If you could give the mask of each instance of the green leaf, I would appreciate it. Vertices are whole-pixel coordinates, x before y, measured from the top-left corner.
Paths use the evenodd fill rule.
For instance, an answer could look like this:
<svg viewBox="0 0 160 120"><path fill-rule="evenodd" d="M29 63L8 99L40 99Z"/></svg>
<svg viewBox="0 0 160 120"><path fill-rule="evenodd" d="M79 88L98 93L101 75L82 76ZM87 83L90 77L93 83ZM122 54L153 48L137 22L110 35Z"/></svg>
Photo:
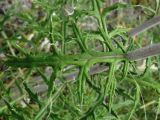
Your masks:
<svg viewBox="0 0 160 120"><path fill-rule="evenodd" d="M110 12L114 10L118 10L123 8L127 8L129 5L125 3L121 2L117 2L119 3L116 3L110 6L104 8L102 14L102 16L105 16Z"/></svg>
<svg viewBox="0 0 160 120"><path fill-rule="evenodd" d="M8 108L12 114L14 118L18 119L19 120L25 120L25 119L22 115L21 116L17 110L16 112L16 109L12 106L10 104L7 100L3 99Z"/></svg>
<svg viewBox="0 0 160 120"><path fill-rule="evenodd" d="M37 94L33 93L29 87L28 87L27 83L24 82L23 84L25 88L25 89L28 93L31 99L32 100L39 105L39 108L43 107L42 106L42 104Z"/></svg>

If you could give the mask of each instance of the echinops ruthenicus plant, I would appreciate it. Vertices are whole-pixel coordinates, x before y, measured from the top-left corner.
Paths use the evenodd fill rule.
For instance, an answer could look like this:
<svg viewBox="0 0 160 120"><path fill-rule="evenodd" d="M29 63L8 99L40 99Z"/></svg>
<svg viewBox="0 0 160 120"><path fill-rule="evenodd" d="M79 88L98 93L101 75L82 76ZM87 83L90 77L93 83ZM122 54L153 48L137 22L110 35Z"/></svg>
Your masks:
<svg viewBox="0 0 160 120"><path fill-rule="evenodd" d="M10 5L8 10L4 11L0 19L1 40L0 43L1 47L0 51L5 54L1 63L3 70L0 74L1 81L0 86L1 91L0 95L1 100L0 115L1 119L12 120L12 119L27 120L39 120L43 119L54 120L116 120L159 119L159 114L160 104L159 102L160 76L158 71L160 67L159 60L159 56L146 58L146 61L141 61L146 63L144 67L140 68L138 62L134 61L137 53L129 57L127 53L141 46L147 41L142 41L142 38L147 36L151 42L158 42L154 38L158 38L157 32L159 27L152 28L154 32L140 34L139 38L130 36L128 32L131 26L138 25L135 21L129 26L118 26L115 21L110 23L114 17L120 25L119 18L113 15L124 13L120 10L130 10L139 9L144 12L140 17L142 21L146 20L146 16L151 19L154 16L158 16L159 12L159 0L154 0L155 8L149 7L142 5L133 5L129 3L118 2L108 6L104 6L107 1L103 0L34 0L26 3L24 8L18 8L23 3L17 1L12 5ZM102 67L106 68L105 70L97 71ZM154 65L157 69L153 70ZM17 9L20 11L17 14Z"/></svg>

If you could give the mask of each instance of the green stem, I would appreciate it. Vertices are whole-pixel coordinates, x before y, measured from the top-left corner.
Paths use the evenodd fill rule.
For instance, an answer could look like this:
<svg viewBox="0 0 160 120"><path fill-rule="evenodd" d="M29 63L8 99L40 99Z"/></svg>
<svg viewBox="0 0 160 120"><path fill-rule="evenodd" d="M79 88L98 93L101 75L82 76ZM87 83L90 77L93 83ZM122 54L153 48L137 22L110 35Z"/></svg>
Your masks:
<svg viewBox="0 0 160 120"><path fill-rule="evenodd" d="M107 62L111 63L115 61L116 60L124 60L126 59L124 55L122 54L118 54L110 55L106 53L97 53L93 55L92 55L85 53L84 54L78 55L56 55L38 56L28 56L24 58L20 58L14 57L4 62L7 66L18 67L23 67L21 68L27 67L29 68L43 66L63 67L69 65L74 65L83 66L85 65L87 61L92 61L92 63L101 62Z"/></svg>

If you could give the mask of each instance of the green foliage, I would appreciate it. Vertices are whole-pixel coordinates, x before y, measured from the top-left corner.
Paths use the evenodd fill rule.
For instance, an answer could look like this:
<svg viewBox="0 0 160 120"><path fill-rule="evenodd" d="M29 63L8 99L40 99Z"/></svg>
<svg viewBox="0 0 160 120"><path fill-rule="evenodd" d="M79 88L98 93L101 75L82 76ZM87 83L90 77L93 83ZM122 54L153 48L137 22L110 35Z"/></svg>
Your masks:
<svg viewBox="0 0 160 120"><path fill-rule="evenodd" d="M138 43L147 33L147 31L142 37L130 39L127 34L129 28L127 25L122 28L117 26L112 28L112 30L109 29L109 25L110 13L127 9L134 9L137 7L141 8L144 13L150 13L152 14L141 15L142 19L145 19L154 15L158 15L159 5L159 0L156 0L156 8L149 8L143 5L134 5L127 3L117 3L105 8L101 11L105 3L99 0L76 0L78 1L70 0L33 0L32 5L29 9L21 10L18 14L16 11L17 4L13 5L2 17L0 24L1 35L0 42L0 53L4 53L6 57L1 62L8 68L0 73L0 77L1 81L0 86L0 96L2 105L0 105L0 118L10 120L14 119L25 120L31 119L36 120L46 119L65 120L101 120L105 119L109 120L140 119L153 119L147 115L148 111L152 116L156 115L156 119L158 120L160 101L159 103L160 78L158 73L150 69L154 63L158 64L159 69L159 58L148 58L145 66L145 70L140 71L136 62L130 61L125 57L125 53L129 50L135 49L137 46L141 46L142 41ZM82 22L85 17L92 17L97 24L97 28L93 29L85 29ZM103 64L108 70L99 72L91 75L90 69L94 66ZM157 33L158 29L148 34L153 36L151 41L155 42L158 37ZM50 49L48 50L42 48L42 44L46 39L49 41ZM155 101L152 106L146 105L151 101ZM91 44L98 44L102 47L97 46L95 47ZM49 65L49 72L45 72ZM66 79L69 74L72 78ZM150 100L150 93L153 98ZM13 22L17 20L21 23ZM7 29L7 24L11 25ZM29 98L29 102L25 99L25 98ZM157 112L153 112L156 107ZM136 23L133 22L130 27Z"/></svg>

